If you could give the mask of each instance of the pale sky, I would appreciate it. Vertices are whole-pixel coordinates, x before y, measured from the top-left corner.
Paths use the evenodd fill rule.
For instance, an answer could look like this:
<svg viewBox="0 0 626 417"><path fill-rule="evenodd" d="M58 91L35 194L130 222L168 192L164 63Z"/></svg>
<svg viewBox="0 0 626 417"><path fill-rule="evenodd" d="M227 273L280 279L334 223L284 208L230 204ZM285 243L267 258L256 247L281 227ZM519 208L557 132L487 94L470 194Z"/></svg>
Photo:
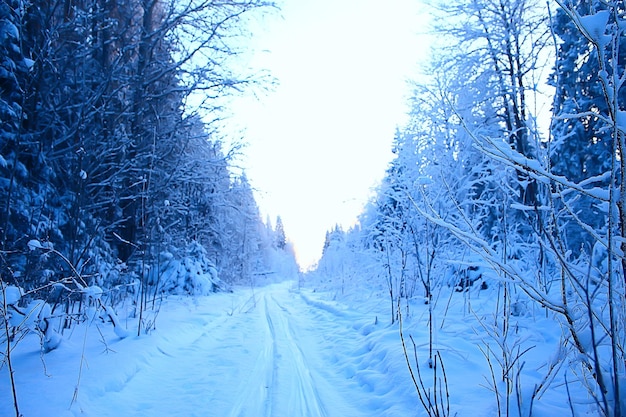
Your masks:
<svg viewBox="0 0 626 417"><path fill-rule="evenodd" d="M277 215L281 215L288 238L294 244L300 264L305 269L320 258L326 231L339 224L347 229L355 223L366 202L381 179L392 156L391 147L395 130L405 117L407 100L410 90L405 80L415 76L419 60L425 56L428 47L417 35L426 29L419 15L420 1L413 0L282 0L280 16L268 17L263 22L264 29L256 32L254 43L256 50L250 64L255 68L268 70L279 81L274 90L257 98L249 97L236 100L234 122L244 130L244 140L248 143L242 163L253 187L263 216L269 216L273 223Z"/></svg>

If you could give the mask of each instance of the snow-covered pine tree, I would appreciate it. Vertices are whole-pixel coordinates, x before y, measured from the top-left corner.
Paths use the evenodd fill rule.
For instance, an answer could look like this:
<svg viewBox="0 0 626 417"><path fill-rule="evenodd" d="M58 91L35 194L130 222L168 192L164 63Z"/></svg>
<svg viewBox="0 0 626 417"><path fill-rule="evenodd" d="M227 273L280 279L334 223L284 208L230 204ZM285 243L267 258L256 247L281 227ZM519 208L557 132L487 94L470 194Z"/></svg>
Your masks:
<svg viewBox="0 0 626 417"><path fill-rule="evenodd" d="M284 227L282 220L282 219L279 215L276 220L276 224L274 232L275 234L275 244L277 248L282 250L286 248L287 242Z"/></svg>
<svg viewBox="0 0 626 417"><path fill-rule="evenodd" d="M20 234L19 226L14 224L17 214L13 203L23 195L22 186L21 164L19 155L22 147L21 128L23 116L24 86L31 61L27 60L22 49L22 10L20 0L4 1L0 6L0 121L0 179L0 205L0 243L2 250L13 249L13 243ZM8 266L3 263L3 270Z"/></svg>
<svg viewBox="0 0 626 417"><path fill-rule="evenodd" d="M614 146L612 133L602 115L608 113L608 105L603 95L602 87L597 78L599 71L598 51L588 39L582 36L575 23L561 8L557 8L552 20L552 29L558 40L556 62L549 82L555 87L553 115L551 127L550 159L553 173L565 177L569 181L576 183L596 178L593 182L598 186L607 187L610 180L611 163ZM569 211L585 223L596 229L606 224L606 217L598 208L595 201L587 195L578 195L568 199L569 210L563 210L562 226L565 231L565 241L569 249L578 254L582 251L590 252L593 239L591 235L577 226L577 221ZM572 3L572 8L582 15L588 15L608 8L604 2L585 0L580 0ZM626 107L626 88L622 87L616 97L621 108ZM622 39L617 58L623 63L626 59L626 40ZM605 55L602 59L608 64L611 58Z"/></svg>

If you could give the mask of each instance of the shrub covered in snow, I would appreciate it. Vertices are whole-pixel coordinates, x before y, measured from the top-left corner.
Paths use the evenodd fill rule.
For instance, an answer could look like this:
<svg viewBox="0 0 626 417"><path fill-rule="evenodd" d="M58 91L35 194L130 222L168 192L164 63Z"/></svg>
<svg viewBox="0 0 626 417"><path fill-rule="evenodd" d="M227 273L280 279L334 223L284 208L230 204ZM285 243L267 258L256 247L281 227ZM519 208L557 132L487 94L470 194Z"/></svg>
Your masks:
<svg viewBox="0 0 626 417"><path fill-rule="evenodd" d="M177 257L169 252L161 252L158 267L154 268L150 271L151 276L150 281L155 285L159 287L161 292L179 294L202 295L206 295L212 292L229 289L225 283L220 280L216 267L209 259L206 249L197 242L194 241L188 245L185 251Z"/></svg>
<svg viewBox="0 0 626 417"><path fill-rule="evenodd" d="M24 306L19 306L22 295L22 289L15 286L9 286L3 285L2 290L2 294L3 302L0 306L0 316L6 320L9 326L10 332L9 338L14 339L16 335L31 332L37 333L41 340L41 344L43 352L48 352L57 348L60 344L62 339L56 329L58 326L59 316L54 316L51 305L40 299L34 299Z"/></svg>

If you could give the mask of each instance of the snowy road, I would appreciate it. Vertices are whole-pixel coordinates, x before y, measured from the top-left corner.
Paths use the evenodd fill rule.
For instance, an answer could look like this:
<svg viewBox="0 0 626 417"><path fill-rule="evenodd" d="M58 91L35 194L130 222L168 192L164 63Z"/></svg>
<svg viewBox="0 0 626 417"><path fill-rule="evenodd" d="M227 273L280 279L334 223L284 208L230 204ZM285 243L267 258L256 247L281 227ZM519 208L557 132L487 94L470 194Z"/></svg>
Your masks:
<svg viewBox="0 0 626 417"><path fill-rule="evenodd" d="M319 416L346 415L335 410L350 410L350 405L345 399L338 396L318 370L325 369L329 366L319 355L320 347L316 336L307 331L307 315L303 313L302 302L294 304L296 300L288 298L294 296L284 292L272 292L265 290L259 295L258 322L259 328L263 328L264 339L257 342L261 350L249 378L245 378L239 393L233 396L234 406L230 413L230 417L263 416ZM351 410L347 415L359 415L357 410ZM287 308L288 303L292 308L299 307L294 316L294 311ZM301 321L295 320L298 315Z"/></svg>
<svg viewBox="0 0 626 417"><path fill-rule="evenodd" d="M113 338L107 343L93 339L81 350L82 336L76 335L60 349L45 356L48 375L44 377L38 355L32 352L15 353L21 410L25 417L42 415L93 416L158 416L275 417L296 416L309 417L407 415L408 408L391 395L396 375L388 375L387 350L376 351L355 316L293 291L291 282L229 294L222 294L171 305L157 318L157 330L152 335L120 340ZM10 415L11 409L6 401L0 408L0 415ZM73 389L78 384L77 401L72 403ZM78 365L80 356L86 357L81 371ZM0 389L5 390L6 379L2 379ZM387 338L396 333L390 328Z"/></svg>
<svg viewBox="0 0 626 417"><path fill-rule="evenodd" d="M373 378L374 370L367 370L368 384L345 358L358 357L359 343L354 326L343 313L324 308L291 290L291 284L278 284L256 290L247 300L232 295L231 307L210 304L219 299L209 297L201 299L192 314L166 317L155 346L143 354L137 363L113 370L110 375L95 375L97 379L82 383L78 405L71 408L74 415L102 416L182 416L277 417L296 416L321 417L344 416L380 416L384 405L377 401L371 381L386 379L383 373ZM95 363L103 369L107 365Z"/></svg>

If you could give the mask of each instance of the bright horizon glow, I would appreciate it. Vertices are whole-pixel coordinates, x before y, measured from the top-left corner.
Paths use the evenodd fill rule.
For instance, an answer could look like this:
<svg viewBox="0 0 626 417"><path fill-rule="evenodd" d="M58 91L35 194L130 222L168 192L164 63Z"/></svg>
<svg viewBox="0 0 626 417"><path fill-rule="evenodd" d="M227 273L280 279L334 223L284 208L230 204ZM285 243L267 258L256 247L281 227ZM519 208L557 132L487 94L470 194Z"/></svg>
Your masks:
<svg viewBox="0 0 626 417"><path fill-rule="evenodd" d="M282 0L281 17L266 18L260 33L255 32L253 57L250 64L255 69L267 69L279 84L272 92L259 98L247 97L236 100L232 108L234 125L243 130L246 147L243 168L256 193L256 198L263 216L269 216L273 224L277 216L281 217L289 240L293 243L301 268L306 269L315 264L321 255L326 232L338 224L346 229L354 225L393 157L391 150L396 127L405 119L410 88L406 81L415 75L418 61L424 55L428 45L419 42L418 31L424 31L424 20L417 11L424 7L414 0L392 0L383 3L369 0Z"/></svg>

